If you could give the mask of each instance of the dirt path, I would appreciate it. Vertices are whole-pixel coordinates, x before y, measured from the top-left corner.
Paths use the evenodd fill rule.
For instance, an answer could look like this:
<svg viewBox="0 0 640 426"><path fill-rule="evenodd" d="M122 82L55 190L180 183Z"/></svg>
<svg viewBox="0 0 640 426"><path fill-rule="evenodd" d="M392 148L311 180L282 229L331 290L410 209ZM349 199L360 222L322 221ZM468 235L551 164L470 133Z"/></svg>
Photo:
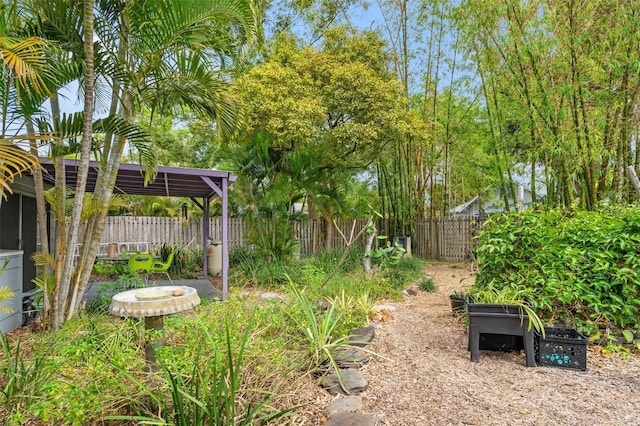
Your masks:
<svg viewBox="0 0 640 426"><path fill-rule="evenodd" d="M480 351L480 363L472 363L467 348L467 336L460 321L452 317L448 296L454 290L473 283L473 277L469 270L444 263L430 263L425 270L433 276L438 289L435 293L421 292L396 304L395 318L378 330L372 349L390 359L375 358L361 370L369 383L369 389L362 393L364 412L376 415L379 425L399 426L446 425L640 425L640 357L606 356L589 346L586 372L546 367L525 368L523 354Z"/></svg>

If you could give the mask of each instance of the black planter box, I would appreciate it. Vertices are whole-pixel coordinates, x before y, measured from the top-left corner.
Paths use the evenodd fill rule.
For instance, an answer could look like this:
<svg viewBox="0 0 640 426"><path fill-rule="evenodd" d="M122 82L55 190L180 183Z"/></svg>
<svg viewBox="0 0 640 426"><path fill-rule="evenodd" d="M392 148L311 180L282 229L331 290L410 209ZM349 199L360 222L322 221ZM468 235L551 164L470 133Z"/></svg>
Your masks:
<svg viewBox="0 0 640 426"><path fill-rule="evenodd" d="M587 338L576 330L569 328L561 328L545 327L545 337L536 332L536 360L539 365L546 366L579 370L586 371L587 355Z"/></svg>
<svg viewBox="0 0 640 426"><path fill-rule="evenodd" d="M471 360L474 362L479 362L479 354L481 338L483 334L512 336L522 338L526 357L526 367L532 367L536 366L535 357L534 336L533 329L529 329L529 316L516 305L467 303L469 323L469 343L468 347L471 352ZM511 340L512 346L515 346L515 341ZM509 343L509 339L503 342ZM505 344L505 349L509 345Z"/></svg>
<svg viewBox="0 0 640 426"><path fill-rule="evenodd" d="M470 315L479 316L477 317L486 316L516 316L520 319L521 311L523 315L524 313L528 322L528 316L523 312L519 306L513 305L492 304L478 303L474 303L470 301L468 308Z"/></svg>
<svg viewBox="0 0 640 426"><path fill-rule="evenodd" d="M467 298L464 296L451 295L449 296L453 315L462 315L464 312L466 308L467 302Z"/></svg>

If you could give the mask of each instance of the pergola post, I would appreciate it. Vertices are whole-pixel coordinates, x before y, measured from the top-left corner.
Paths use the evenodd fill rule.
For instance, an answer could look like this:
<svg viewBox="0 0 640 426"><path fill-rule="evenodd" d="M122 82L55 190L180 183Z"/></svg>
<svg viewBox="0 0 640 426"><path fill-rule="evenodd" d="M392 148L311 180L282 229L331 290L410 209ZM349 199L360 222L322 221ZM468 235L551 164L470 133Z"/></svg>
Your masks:
<svg viewBox="0 0 640 426"><path fill-rule="evenodd" d="M203 254L203 278L208 279L208 241L210 234L209 211L209 205L212 199L208 196L203 198L202 238Z"/></svg>
<svg viewBox="0 0 640 426"><path fill-rule="evenodd" d="M228 235L228 192L229 182L228 178L222 179L222 228L221 233L222 245L222 284L223 300L226 299L228 287L228 276L229 258Z"/></svg>

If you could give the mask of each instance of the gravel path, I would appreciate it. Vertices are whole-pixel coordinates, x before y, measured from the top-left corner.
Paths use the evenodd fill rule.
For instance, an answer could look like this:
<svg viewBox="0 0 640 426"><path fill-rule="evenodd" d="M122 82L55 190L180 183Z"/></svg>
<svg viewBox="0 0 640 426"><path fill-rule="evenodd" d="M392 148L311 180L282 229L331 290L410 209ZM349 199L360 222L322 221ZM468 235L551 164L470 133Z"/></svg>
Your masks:
<svg viewBox="0 0 640 426"><path fill-rule="evenodd" d="M378 329L371 349L390 359L375 358L361 370L370 385L361 395L364 402L363 412L376 415L379 425L398 426L453 425L640 425L640 357L636 355L625 359L617 355L604 355L595 347L588 347L587 372L545 367L525 368L524 354L481 351L479 363L472 363L467 348L467 335L460 320L452 317L448 296L452 291L473 284L473 275L464 267L456 268L452 264L431 262L425 270L433 276L438 289L433 293L421 292L396 304L395 318Z"/></svg>

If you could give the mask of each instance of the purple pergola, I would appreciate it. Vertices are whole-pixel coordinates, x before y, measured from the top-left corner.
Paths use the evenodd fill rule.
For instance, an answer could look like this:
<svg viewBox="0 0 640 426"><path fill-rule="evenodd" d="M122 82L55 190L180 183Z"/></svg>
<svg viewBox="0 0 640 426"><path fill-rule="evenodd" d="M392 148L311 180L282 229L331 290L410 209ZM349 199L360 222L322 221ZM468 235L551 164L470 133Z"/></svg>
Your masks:
<svg viewBox="0 0 640 426"><path fill-rule="evenodd" d="M222 255L222 282L223 298L226 298L228 287L228 268L229 264L228 247L228 186L235 181L237 176L231 172L201 169L160 166L156 168L157 175L154 181L145 184L144 180L146 167L136 164L122 163L119 168L113 192L115 194L163 196L174 197L190 197L203 211L203 272L206 279L207 273L207 243L211 239L209 223L209 207L213 198L221 197L222 213L222 233L221 237ZM75 188L78 175L79 160L66 159L65 164L65 173L66 185L71 188ZM98 172L98 164L92 160L89 169L86 191L92 193L95 189ZM53 184L55 177L55 169L51 160L41 160L44 180ZM201 197L202 203L198 202Z"/></svg>

